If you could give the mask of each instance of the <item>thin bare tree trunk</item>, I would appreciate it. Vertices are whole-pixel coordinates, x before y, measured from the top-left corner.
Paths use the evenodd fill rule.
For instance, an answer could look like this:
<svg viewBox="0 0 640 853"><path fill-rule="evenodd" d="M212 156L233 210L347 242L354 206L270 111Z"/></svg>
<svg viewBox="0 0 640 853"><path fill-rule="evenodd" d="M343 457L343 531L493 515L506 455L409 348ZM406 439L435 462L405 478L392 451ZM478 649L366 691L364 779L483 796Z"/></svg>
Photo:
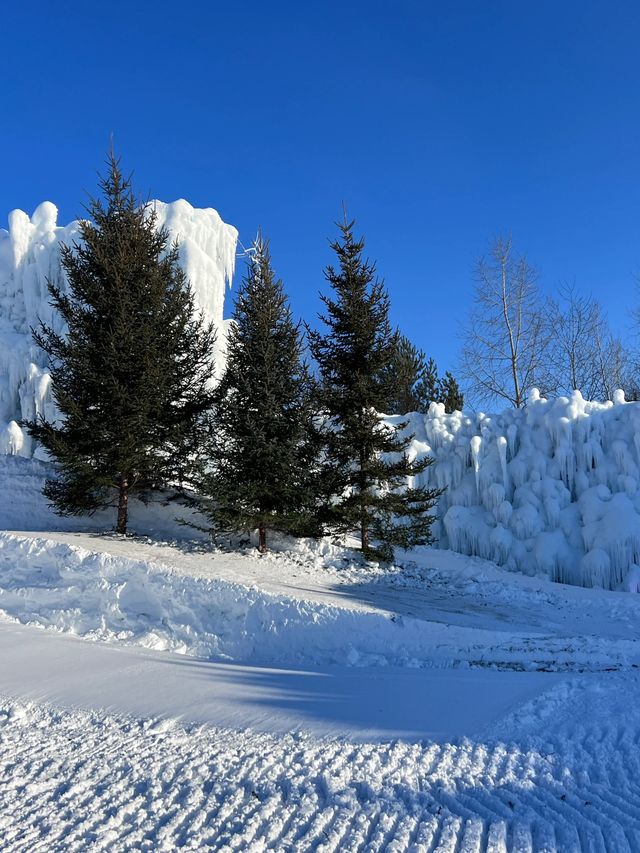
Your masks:
<svg viewBox="0 0 640 853"><path fill-rule="evenodd" d="M516 408L520 408L522 403L518 373L518 364L517 343L514 339L514 336L509 316L508 307L507 282L507 264L508 254L506 254L501 262L502 286L502 298L503 314L509 342L511 367L514 386L514 401Z"/></svg>

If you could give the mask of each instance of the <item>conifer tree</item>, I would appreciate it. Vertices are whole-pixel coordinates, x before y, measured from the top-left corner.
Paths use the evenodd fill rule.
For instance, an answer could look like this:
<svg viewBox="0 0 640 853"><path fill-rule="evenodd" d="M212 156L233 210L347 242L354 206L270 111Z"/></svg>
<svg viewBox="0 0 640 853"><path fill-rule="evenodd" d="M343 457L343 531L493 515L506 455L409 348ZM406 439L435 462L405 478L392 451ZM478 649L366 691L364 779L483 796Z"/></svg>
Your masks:
<svg viewBox="0 0 640 853"><path fill-rule="evenodd" d="M431 356L426 363L416 387L416 393L418 397L420 405L419 411L424 413L428 412L429 407L432 402L439 402L440 382L438 376L438 369L435 361Z"/></svg>
<svg viewBox="0 0 640 853"><path fill-rule="evenodd" d="M456 411L462 411L464 403L464 397L454 376L447 370L445 376L439 383L438 394L438 401L444 404L445 408L445 412L450 413Z"/></svg>
<svg viewBox="0 0 640 853"><path fill-rule="evenodd" d="M303 343L299 326L294 323L282 283L274 274L268 246L260 234L254 245L246 276L236 298L234 315L228 338L226 369L216 393L216 400L210 420L210 440L206 448L209 470L201 484L201 490L210 500L207 511L215 532L243 532L258 529L260 553L267 551L267 531L271 529L291 534L311 535L317 532L314 516L314 474L318 449L314 428L311 396L312 384L303 360Z"/></svg>
<svg viewBox="0 0 640 853"><path fill-rule="evenodd" d="M192 291L178 263L178 246L170 244L167 229L158 227L153 209L136 201L129 179L124 178L114 153L109 156L107 175L99 182L103 197L91 199L86 209L90 218L80 223L80 243L61 247L62 265L68 278L68 290L49 280L50 300L67 327L63 334L42 323L33 336L49 357L53 397L60 415L54 422L38 418L26 424L30 433L57 462L58 476L47 481L44 492L60 515L91 513L101 507L117 506L117 532L123 534L127 531L129 497L187 481L193 476L194 451L198 443L202 414L211 404L212 349L215 338L213 328L196 315Z"/></svg>
<svg viewBox="0 0 640 853"><path fill-rule="evenodd" d="M413 345L408 338L397 331L394 339L392 360L385 369L388 374L388 379L390 391L388 405L384 408L388 413L397 414L404 414L416 411L422 411L422 401L420 397L419 388L425 368L425 356L423 352Z"/></svg>
<svg viewBox="0 0 640 853"><path fill-rule="evenodd" d="M394 414L406 414L412 412L427 413L431 402L444 403L446 412L461 410L463 405L463 396L453 375L448 370L443 379L439 379L436 363L433 358L426 359L424 352L413 345L410 340L397 331L392 361L387 369L390 391L387 411Z"/></svg>
<svg viewBox="0 0 640 853"><path fill-rule="evenodd" d="M336 533L359 532L361 547L365 557L391 561L395 546L408 548L431 542L432 509L440 491L416 485L407 486L407 479L417 477L432 461L429 457L419 462L410 462L406 454L410 438L384 425L378 413L383 411L388 400L388 366L393 359L396 340L389 323L389 299L383 284L375 277L375 266L363 258L364 240L354 238L354 223L345 219L340 227L340 238L330 244L338 259L338 267L329 266L324 273L333 291L332 296L320 295L327 312L319 317L326 330L309 332L311 349L318 364L321 380L319 399L326 422L325 434L326 474L332 496L326 518L329 528Z"/></svg>

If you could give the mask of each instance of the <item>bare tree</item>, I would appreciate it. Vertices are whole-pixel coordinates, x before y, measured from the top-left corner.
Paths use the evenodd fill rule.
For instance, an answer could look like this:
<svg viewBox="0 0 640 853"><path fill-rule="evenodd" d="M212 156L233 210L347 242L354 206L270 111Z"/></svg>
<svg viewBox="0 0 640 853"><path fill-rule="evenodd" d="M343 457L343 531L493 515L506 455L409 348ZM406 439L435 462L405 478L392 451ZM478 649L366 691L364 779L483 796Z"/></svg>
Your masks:
<svg viewBox="0 0 640 853"><path fill-rule="evenodd" d="M476 271L475 301L462 334L461 366L464 376L475 399L490 402L505 401L518 408L524 405L528 390L537 385L546 391L544 370L550 332L544 305L537 286L537 273L524 256L516 257L513 252L512 238L495 239L487 256L480 259Z"/></svg>
<svg viewBox="0 0 640 853"><path fill-rule="evenodd" d="M577 388L586 399L603 400L611 399L616 388L625 388L628 358L621 341L613 336L606 316L599 302L594 297L581 295L574 284L563 284L558 289L558 298L550 300L548 317L553 336L553 346L549 349L548 372L546 383L548 390L554 393L570 393Z"/></svg>

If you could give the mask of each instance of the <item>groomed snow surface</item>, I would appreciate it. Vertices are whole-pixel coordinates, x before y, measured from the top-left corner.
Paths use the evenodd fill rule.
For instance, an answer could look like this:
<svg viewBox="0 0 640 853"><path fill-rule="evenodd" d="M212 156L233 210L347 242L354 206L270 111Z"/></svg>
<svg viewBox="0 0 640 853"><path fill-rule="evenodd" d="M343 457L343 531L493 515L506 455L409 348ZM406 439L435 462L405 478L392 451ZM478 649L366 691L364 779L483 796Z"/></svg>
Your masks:
<svg viewBox="0 0 640 853"><path fill-rule="evenodd" d="M173 521L173 507L133 507L137 537L127 540L99 532L106 519L94 518L89 527L64 530L34 491L46 469L43 464L13 457L3 462L0 550L0 848L4 851L137 851L210 850L479 852L492 851L640 851L640 685L637 595L560 584L506 571L487 561L432 548L413 552L390 572L360 564L349 550L329 543L279 543L279 551L259 559L253 550L212 551L205 541L177 539L188 531ZM30 507L29 524L17 525Z"/></svg>

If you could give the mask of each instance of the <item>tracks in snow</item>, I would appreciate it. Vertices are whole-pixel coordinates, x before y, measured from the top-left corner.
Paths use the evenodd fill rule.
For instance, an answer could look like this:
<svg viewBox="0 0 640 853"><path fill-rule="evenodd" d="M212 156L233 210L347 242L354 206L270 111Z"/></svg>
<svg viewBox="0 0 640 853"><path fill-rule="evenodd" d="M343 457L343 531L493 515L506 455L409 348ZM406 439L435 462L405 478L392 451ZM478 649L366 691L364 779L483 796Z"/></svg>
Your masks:
<svg viewBox="0 0 640 853"><path fill-rule="evenodd" d="M556 732L549 742L524 747L488 742L377 745L319 741L300 736L280 738L200 727L187 729L169 722L145 722L82 712L69 712L6 701L0 705L0 848L4 851L168 851L177 850L377 851L425 853L531 853L538 851L617 853L640 850L640 758L637 730L613 726Z"/></svg>

